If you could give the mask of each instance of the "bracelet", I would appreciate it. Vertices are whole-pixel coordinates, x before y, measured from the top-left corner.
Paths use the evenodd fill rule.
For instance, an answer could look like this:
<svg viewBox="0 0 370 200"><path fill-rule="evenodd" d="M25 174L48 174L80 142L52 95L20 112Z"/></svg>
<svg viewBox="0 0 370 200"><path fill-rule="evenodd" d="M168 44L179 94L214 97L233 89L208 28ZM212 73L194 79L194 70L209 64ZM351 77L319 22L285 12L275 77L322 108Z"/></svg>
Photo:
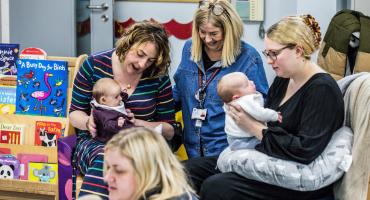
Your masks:
<svg viewBox="0 0 370 200"><path fill-rule="evenodd" d="M85 124L86 130L90 131L89 130L89 121L90 117L89 117Z"/></svg>

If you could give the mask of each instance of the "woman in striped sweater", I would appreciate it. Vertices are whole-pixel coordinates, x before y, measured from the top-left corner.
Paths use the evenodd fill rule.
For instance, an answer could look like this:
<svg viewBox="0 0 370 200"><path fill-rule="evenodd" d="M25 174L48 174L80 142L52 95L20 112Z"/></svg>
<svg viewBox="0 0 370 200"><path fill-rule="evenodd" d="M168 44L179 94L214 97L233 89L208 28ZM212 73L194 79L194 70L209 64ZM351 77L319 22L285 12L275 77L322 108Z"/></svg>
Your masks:
<svg viewBox="0 0 370 200"><path fill-rule="evenodd" d="M129 97L125 107L131 110L133 118L132 121L136 126L155 127L161 124L163 125L162 134L168 141L174 136L174 129L171 124L174 123L174 107L171 83L168 74L168 70L170 62L168 35L160 24L152 22L141 22L131 26L117 42L116 48L89 56L79 70L74 81L70 111L70 121L77 131L77 144L74 157L76 167L84 177L79 196L83 196L87 194L93 194L101 196L104 199L108 199L108 192L106 183L104 183L103 177L104 144L92 138L96 135L96 127L93 119L91 113L90 101L92 100L92 89L95 82L101 78L107 77L116 80L119 84L122 90L128 93Z"/></svg>

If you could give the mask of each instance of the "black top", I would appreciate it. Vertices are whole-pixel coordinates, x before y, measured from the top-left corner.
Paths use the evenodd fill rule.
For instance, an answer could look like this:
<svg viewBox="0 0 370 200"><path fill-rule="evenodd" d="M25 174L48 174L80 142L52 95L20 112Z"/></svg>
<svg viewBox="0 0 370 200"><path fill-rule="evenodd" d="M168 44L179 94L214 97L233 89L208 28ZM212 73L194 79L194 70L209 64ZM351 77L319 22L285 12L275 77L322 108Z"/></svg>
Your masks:
<svg viewBox="0 0 370 200"><path fill-rule="evenodd" d="M218 61L216 60L217 61L212 61L209 57L205 50L204 51L204 47L203 46L202 54L204 69L204 71L206 71L211 67Z"/></svg>
<svg viewBox="0 0 370 200"><path fill-rule="evenodd" d="M333 133L342 126L344 118L344 104L341 92L336 82L330 75L324 73L320 73L313 76L291 97L284 104L279 105L284 97L289 83L289 79L276 77L269 90L265 107L281 112L283 118L282 123L272 122L268 122L268 128L263 131L263 138L260 145L255 146L257 150L271 156L287 160L297 161L304 164L308 164L321 154L329 142Z"/></svg>

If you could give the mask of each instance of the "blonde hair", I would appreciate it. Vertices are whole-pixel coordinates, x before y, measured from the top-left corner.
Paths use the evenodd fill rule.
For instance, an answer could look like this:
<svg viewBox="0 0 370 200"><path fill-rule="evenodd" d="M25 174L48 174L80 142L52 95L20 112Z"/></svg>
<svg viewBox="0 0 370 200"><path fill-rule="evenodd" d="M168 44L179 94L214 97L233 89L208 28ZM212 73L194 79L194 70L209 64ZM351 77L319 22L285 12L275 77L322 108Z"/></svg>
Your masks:
<svg viewBox="0 0 370 200"><path fill-rule="evenodd" d="M314 52L319 49L320 45L321 38L321 34L319 25L315 19L315 18L310 15L302 15L300 16L292 16L286 17L281 20L270 27L267 31L266 36L273 41L283 45L296 46L296 45L301 46L304 52L303 56L308 60Z"/></svg>
<svg viewBox="0 0 370 200"><path fill-rule="evenodd" d="M193 191L189 184L182 165L171 151L163 137L149 129L142 127L137 127L133 128L127 129L121 131L112 138L105 146L105 151L114 149L118 149L122 156L124 156L131 160L131 161L136 173L137 190L135 192L134 199L138 199L142 197L149 200L160 200L182 195L187 192L189 193ZM146 192L157 189L160 188L160 192L149 197L145 197ZM104 171L106 171L106 164L104 164Z"/></svg>
<svg viewBox="0 0 370 200"><path fill-rule="evenodd" d="M158 52L158 56L156 60L146 71L149 71L152 77L162 75L168 74L170 63L170 50L168 36L162 25L156 22L152 21L143 21L132 25L125 31L120 39L116 43L116 53L119 58L120 62L123 62L128 52L132 49L136 49L141 45L147 42L153 42L156 46Z"/></svg>
<svg viewBox="0 0 370 200"><path fill-rule="evenodd" d="M208 0L210 4L216 4L221 5L224 10L222 14L218 16L214 15L210 8L205 10L198 8L193 18L192 32L192 36L191 59L195 62L200 62L202 55L202 49L203 43L199 35L199 30L200 26L205 24L209 22L213 24L213 26L220 28L222 30L224 39L221 58L222 66L227 67L234 63L237 57L241 52L241 38L243 35L243 23L240 17L236 11L230 3L226 0Z"/></svg>
<svg viewBox="0 0 370 200"><path fill-rule="evenodd" d="M238 93L242 87L246 87L249 83L248 82L248 78L244 73L240 72L233 72L223 76L218 82L217 87L217 92L220 97L224 103L228 103L232 101L233 100L233 96ZM247 85L244 84L246 83Z"/></svg>
<svg viewBox="0 0 370 200"><path fill-rule="evenodd" d="M116 87L118 87L120 91L120 87L119 84L116 80L109 78L101 78L94 84L92 92L93 96L94 99L99 103L100 103L101 97L105 96L107 93L107 91L111 91Z"/></svg>

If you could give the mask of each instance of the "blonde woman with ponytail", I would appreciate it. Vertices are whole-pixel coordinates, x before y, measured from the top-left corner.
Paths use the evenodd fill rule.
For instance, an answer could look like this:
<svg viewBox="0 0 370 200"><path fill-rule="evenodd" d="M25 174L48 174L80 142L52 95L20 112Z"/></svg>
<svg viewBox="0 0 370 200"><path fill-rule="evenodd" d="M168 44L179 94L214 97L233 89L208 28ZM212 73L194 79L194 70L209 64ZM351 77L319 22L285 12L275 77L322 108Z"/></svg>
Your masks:
<svg viewBox="0 0 370 200"><path fill-rule="evenodd" d="M197 200L192 189L189 185L181 164L176 157L171 151L163 137L147 128L140 127L128 129L121 131L110 140L105 147L104 174L104 180L108 185L109 195L109 199L116 200L164 200L168 199L175 200Z"/></svg>
<svg viewBox="0 0 370 200"><path fill-rule="evenodd" d="M240 128L251 133L261 141L252 151L261 156L269 156L268 160L275 163L272 170L281 171L286 170L286 165L277 165L277 160L294 161L299 169L319 158L331 139L334 132L342 126L344 117L344 104L341 92L335 80L310 59L312 54L319 48L321 37L319 26L311 15L285 17L267 30L264 41L265 47L263 53L275 72L276 77L269 89L264 108L274 109L282 114L283 122L271 122L264 124L249 116L238 104L230 103L227 113L233 118ZM268 184L268 176L262 165L255 172L262 179L250 179L240 175L240 169L254 161L254 157L243 158L238 156L244 153L236 151L227 158L231 160L230 165L231 170L221 170L228 173L222 173L214 167L219 163L224 162L224 152L217 158L196 159L187 161L186 166L196 187L200 192L200 197L205 200L252 199L319 199L332 198L332 183L309 191L300 191L293 187L284 188L282 183L275 185ZM293 172L287 170L288 174Z"/></svg>

